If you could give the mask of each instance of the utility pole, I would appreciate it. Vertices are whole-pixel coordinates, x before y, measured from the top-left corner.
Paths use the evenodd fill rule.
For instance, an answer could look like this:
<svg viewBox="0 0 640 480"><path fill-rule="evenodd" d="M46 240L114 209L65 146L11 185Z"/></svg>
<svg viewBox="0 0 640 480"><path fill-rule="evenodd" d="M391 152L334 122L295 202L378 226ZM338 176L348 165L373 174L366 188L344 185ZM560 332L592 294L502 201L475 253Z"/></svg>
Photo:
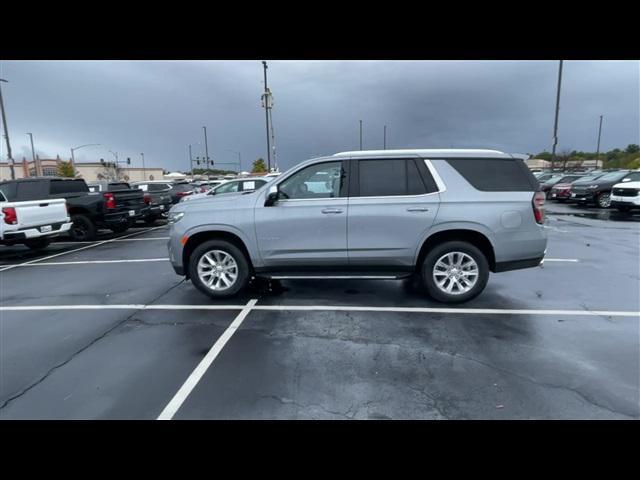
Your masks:
<svg viewBox="0 0 640 480"><path fill-rule="evenodd" d="M360 129L359 140L360 150L364 149L363 148L362 139L362 120L359 120L359 131Z"/></svg>
<svg viewBox="0 0 640 480"><path fill-rule="evenodd" d="M190 172L193 179L194 172L193 174L193 165L192 150L192 146L190 143L188 147L189 148L189 152L190 168Z"/></svg>
<svg viewBox="0 0 640 480"><path fill-rule="evenodd" d="M263 98L265 110L266 131L267 143L267 162L268 172L272 171L271 170L271 155L270 146L269 123L270 94L268 89L267 80L267 61L262 61L263 66L264 78L264 91Z"/></svg>
<svg viewBox="0 0 640 480"><path fill-rule="evenodd" d="M205 165L207 170L209 170L209 161L208 148L207 133L206 126L203 126L204 133L205 149Z"/></svg>
<svg viewBox="0 0 640 480"><path fill-rule="evenodd" d="M37 158L36 158L33 140L33 136L32 133L26 133L30 138L31 147L32 151L32 157L33 159L36 176L40 176L41 174L40 169L38 163L39 163Z"/></svg>
<svg viewBox="0 0 640 480"><path fill-rule="evenodd" d="M14 161L13 160L12 155L9 138L8 129L5 112L2 94L1 82L8 83L8 81L0 78L0 108L2 117L2 121L4 129L4 134L6 142L7 148L7 153L11 175L11 180L15 179Z"/></svg>
<svg viewBox="0 0 640 480"><path fill-rule="evenodd" d="M383 149L386 150L386 135L387 127L388 126L384 125L383 143Z"/></svg>
<svg viewBox="0 0 640 480"><path fill-rule="evenodd" d="M600 148L601 135L602 125L603 115L600 115L599 120L599 124L598 139L597 143L596 164L596 169L598 168L598 164ZM603 163L603 169L604 167L604 161Z"/></svg>
<svg viewBox="0 0 640 480"><path fill-rule="evenodd" d="M146 180L146 171L145 164L144 153L141 153L143 168L143 180L147 181Z"/></svg>
<svg viewBox="0 0 640 480"><path fill-rule="evenodd" d="M562 76L563 60L560 60L559 65L556 102L555 115L552 150L551 161L551 165L552 173L554 168L555 162L555 156L558 139L557 136L558 121L560 104L560 100L561 84Z"/></svg>

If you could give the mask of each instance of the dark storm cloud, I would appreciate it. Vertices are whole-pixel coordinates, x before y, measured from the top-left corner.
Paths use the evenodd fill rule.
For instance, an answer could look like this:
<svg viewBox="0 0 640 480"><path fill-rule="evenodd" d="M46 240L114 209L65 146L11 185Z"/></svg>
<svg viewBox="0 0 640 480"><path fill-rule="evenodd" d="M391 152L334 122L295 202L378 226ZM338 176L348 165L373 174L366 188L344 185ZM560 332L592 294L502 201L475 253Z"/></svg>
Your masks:
<svg viewBox="0 0 640 480"><path fill-rule="evenodd" d="M279 163L283 169L311 156L358 149L358 119L364 122L364 148L382 148L383 125L388 125L388 148L480 147L532 154L551 147L558 62L404 62L349 62L269 61L269 85L276 99L273 114ZM0 75L12 83L2 85L15 158L32 156L26 132L33 132L38 155L68 157L70 147L86 143L103 144L76 152L80 162L112 157L109 149L140 164L140 152L144 152L147 165L188 170L188 144L193 144L194 156L203 155L202 126L207 125L210 156L222 163L237 160L232 150L241 151L244 170L257 157L266 155L264 113L260 106L262 73L260 61L216 62L115 62L111 61L37 62L2 61ZM595 150L598 116L605 115L602 145L603 150L640 142L640 62L588 62L565 61L558 149Z"/></svg>

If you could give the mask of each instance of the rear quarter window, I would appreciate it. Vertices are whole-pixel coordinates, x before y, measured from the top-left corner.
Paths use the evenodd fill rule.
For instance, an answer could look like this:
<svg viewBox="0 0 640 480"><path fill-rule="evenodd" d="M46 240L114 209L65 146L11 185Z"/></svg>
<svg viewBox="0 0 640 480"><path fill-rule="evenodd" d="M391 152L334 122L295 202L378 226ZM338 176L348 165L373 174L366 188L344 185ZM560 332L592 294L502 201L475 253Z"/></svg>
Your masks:
<svg viewBox="0 0 640 480"><path fill-rule="evenodd" d="M482 191L537 191L539 188L539 183L522 160L518 159L484 159L466 158L464 159L446 159L447 162L476 189Z"/></svg>

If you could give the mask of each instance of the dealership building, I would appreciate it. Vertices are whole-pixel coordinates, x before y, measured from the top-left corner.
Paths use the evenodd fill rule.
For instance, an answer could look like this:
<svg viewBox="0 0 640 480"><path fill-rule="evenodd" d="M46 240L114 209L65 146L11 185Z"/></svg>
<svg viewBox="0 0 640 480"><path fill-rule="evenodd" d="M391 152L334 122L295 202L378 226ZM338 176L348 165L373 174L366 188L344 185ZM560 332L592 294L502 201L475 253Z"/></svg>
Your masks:
<svg viewBox="0 0 640 480"><path fill-rule="evenodd" d="M131 182L149 180L163 180L164 169L155 167L148 167L144 168L124 166L117 166L112 162L75 162L76 178L82 178L89 182L100 180L117 180ZM58 170L61 160L58 156L56 159L41 159L37 158L35 162L24 159L14 162L15 179L39 176L58 176ZM11 179L11 172L9 163L0 161L0 180L6 180Z"/></svg>

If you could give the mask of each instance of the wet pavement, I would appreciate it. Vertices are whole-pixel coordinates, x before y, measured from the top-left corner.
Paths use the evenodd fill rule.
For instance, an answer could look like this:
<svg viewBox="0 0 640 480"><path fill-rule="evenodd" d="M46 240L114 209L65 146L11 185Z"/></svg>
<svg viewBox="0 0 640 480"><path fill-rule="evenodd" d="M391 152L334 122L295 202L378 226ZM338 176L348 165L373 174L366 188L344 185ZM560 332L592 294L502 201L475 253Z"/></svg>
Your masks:
<svg viewBox="0 0 640 480"><path fill-rule="evenodd" d="M92 244L57 243L39 255L21 246L0 248L0 307L24 307L20 310L0 310L0 418L107 419L155 419L183 389L201 362L207 362L214 345L223 345L179 403L173 419L619 419L640 418L640 318L632 314L640 309L640 215L551 203L547 223L549 246L544 267L491 275L486 291L471 302L453 308L431 301L414 281L290 281L268 285L260 282L231 300L212 301L174 273L166 259L167 227L133 229L122 235L105 235ZM230 327L250 299L258 299L236 329Z"/></svg>

